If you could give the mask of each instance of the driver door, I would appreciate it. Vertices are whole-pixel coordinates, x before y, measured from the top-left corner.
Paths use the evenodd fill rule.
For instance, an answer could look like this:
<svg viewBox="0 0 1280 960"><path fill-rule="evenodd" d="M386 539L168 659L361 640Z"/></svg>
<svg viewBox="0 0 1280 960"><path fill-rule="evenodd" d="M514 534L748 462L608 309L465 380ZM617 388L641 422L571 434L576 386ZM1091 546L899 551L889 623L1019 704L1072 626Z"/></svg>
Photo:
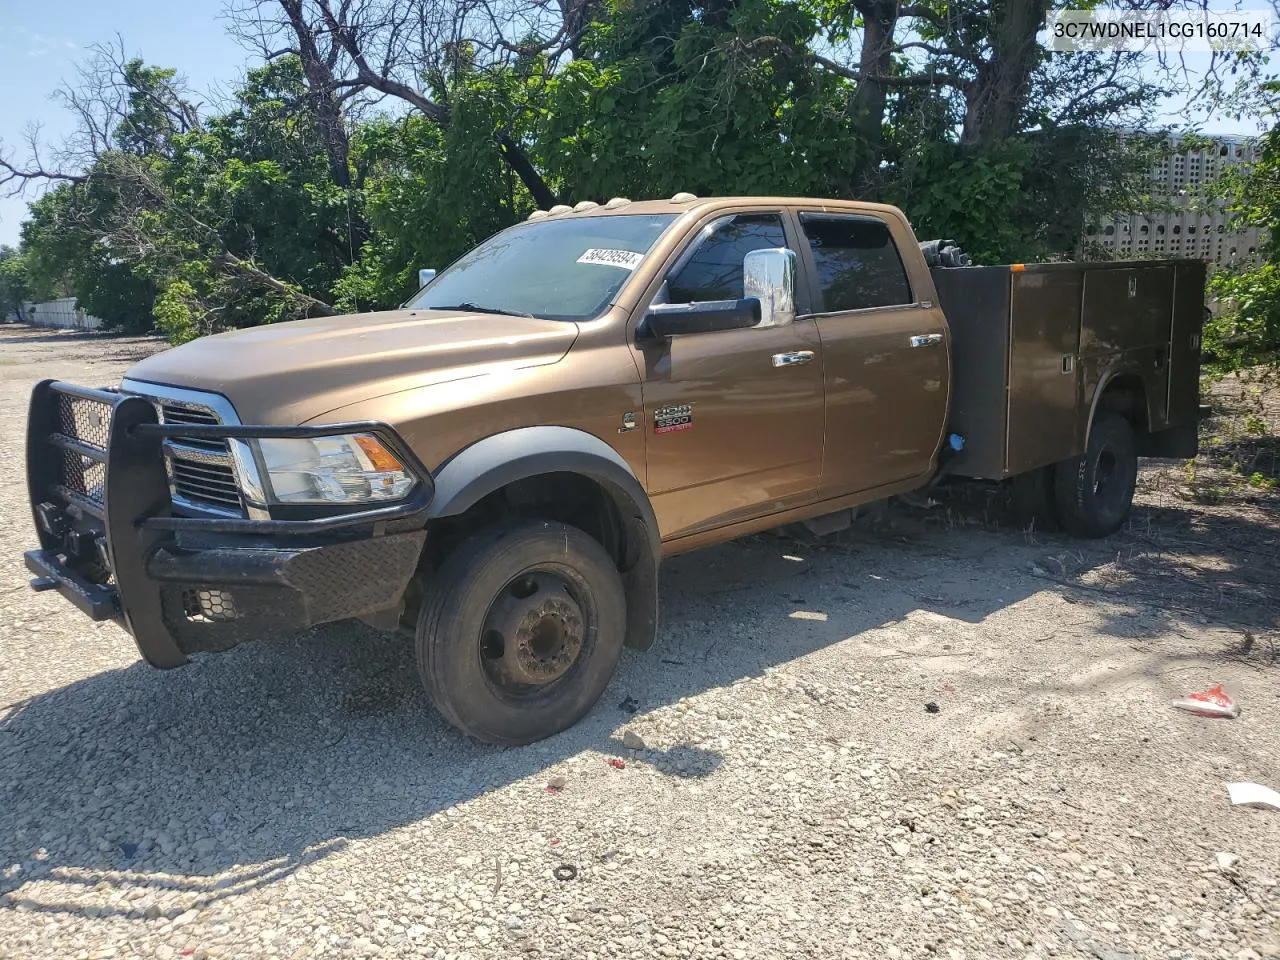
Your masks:
<svg viewBox="0 0 1280 960"><path fill-rule="evenodd" d="M641 367L649 492L664 540L679 537L773 512L814 499L821 477L824 423L821 342L813 319L803 318L777 326L715 331L674 337L665 340L638 338L635 343ZM716 216L702 227L674 262L653 302L677 303L743 298L743 257L753 250L796 246L792 226L781 209ZM798 283L797 313L807 313L805 283Z"/></svg>

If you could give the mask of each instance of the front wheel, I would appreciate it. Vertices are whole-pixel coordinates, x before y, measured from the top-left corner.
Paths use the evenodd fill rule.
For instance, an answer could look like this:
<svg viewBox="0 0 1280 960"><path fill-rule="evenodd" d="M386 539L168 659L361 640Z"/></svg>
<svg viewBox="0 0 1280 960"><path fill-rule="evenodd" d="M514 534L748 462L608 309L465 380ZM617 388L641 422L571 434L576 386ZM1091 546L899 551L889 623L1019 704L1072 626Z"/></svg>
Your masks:
<svg viewBox="0 0 1280 960"><path fill-rule="evenodd" d="M1129 515L1137 480L1137 445L1130 422L1119 414L1107 411L1096 414L1085 454L1058 464L1055 471L1055 497L1059 522L1067 532L1078 537L1095 538L1108 536L1120 528Z"/></svg>
<svg viewBox="0 0 1280 960"><path fill-rule="evenodd" d="M532 520L495 527L470 539L448 556L428 584L417 622L416 647L419 670L430 700L450 723L482 741L517 746L542 739L573 725L594 705L612 677L622 650L626 616L625 591L613 560L598 542L579 529L561 523Z"/></svg>

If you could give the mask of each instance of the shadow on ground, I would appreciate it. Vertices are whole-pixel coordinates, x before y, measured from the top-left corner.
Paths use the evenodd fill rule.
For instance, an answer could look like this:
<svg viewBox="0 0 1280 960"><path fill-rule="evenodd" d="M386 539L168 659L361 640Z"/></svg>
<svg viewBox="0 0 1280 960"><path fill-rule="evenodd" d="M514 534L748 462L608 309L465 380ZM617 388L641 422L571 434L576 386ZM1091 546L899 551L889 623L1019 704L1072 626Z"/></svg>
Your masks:
<svg viewBox="0 0 1280 960"><path fill-rule="evenodd" d="M1019 531L1024 542L1044 547L1033 573L1083 597L1143 606L1149 618L1167 623L1185 614L1208 615L1225 624L1265 632L1280 628L1280 489L1251 487L1239 480L1218 501L1205 502L1200 487L1184 483L1184 461L1147 461L1142 487L1128 523L1116 535L1097 541L1082 541L1036 530L1036 521ZM1012 534L1026 521L1005 486L964 484L936 491L937 506L922 519L925 524L947 530L1002 530Z"/></svg>

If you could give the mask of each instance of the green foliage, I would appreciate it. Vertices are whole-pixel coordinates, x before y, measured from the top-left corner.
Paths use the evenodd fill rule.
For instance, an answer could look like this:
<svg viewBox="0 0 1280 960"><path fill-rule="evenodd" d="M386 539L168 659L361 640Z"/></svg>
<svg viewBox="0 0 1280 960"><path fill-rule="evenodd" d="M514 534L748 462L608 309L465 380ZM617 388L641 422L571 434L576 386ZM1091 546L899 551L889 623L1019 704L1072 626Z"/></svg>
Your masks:
<svg viewBox="0 0 1280 960"><path fill-rule="evenodd" d="M801 7L764 0L742 0L722 26L710 26L707 18L688 18L687 7L675 2L615 7L609 20L596 23L588 38L592 56L572 62L550 79L538 128L538 155L548 172L577 199L668 196L683 189L705 195L741 193L826 195L836 193L852 153L847 111L849 82L814 70L792 51L816 32L816 20ZM761 37L777 39L763 47Z"/></svg>
<svg viewBox="0 0 1280 960"><path fill-rule="evenodd" d="M194 112L182 99L175 86L176 70L171 68L148 67L142 60L135 58L124 64L122 79L128 90L126 114L114 131L118 148L124 152L140 156L166 152L173 137L185 131Z"/></svg>
<svg viewBox="0 0 1280 960"><path fill-rule="evenodd" d="M1088 218L1150 205L1150 197L1142 195L1153 157L1152 139L1131 136L1123 140L1110 131L1084 127L1069 127L1037 132L976 153L948 140L926 144L902 166L902 176L888 191L889 200L907 211L919 236L955 238L980 264L1072 258Z"/></svg>
<svg viewBox="0 0 1280 960"><path fill-rule="evenodd" d="M1220 309L1205 325L1203 336L1204 349L1219 370L1235 370L1260 364L1277 365L1280 361L1280 266L1272 260L1250 270L1240 271L1225 270L1215 274L1210 283L1210 296L1220 302Z"/></svg>
<svg viewBox="0 0 1280 960"><path fill-rule="evenodd" d="M1032 258L1025 246L1026 224L1017 217L1022 200L1022 181L1029 162L1029 149L1019 143L976 157L954 144L940 143L927 145L911 165L910 172L890 199L910 212L918 237L955 239L979 263L999 263Z"/></svg>
<svg viewBox="0 0 1280 960"><path fill-rule="evenodd" d="M26 259L20 252L9 246L0 246L0 319L6 318L11 314L22 315L24 302L30 299L30 279Z"/></svg>
<svg viewBox="0 0 1280 960"><path fill-rule="evenodd" d="M100 181L92 181L76 191L65 185L49 192L31 205L29 218L22 227L23 245L32 298L39 300L75 295L80 308L103 321L104 328L129 333L144 333L152 329L151 305L156 289L142 262L119 256L110 246L103 243L95 225L111 218L119 200L114 190Z"/></svg>
<svg viewBox="0 0 1280 960"><path fill-rule="evenodd" d="M1236 174L1225 183L1231 209L1239 223L1259 227L1270 232L1263 249L1263 260L1257 267L1221 270L1210 281L1210 296L1219 303L1215 315L1206 324L1203 337L1204 348L1218 373L1256 365L1280 366L1280 126L1275 126L1263 139L1259 159L1251 169Z"/></svg>
<svg viewBox="0 0 1280 960"><path fill-rule="evenodd" d="M194 287L185 280L174 280L155 301L153 310L157 329L173 343L178 344L194 339L201 334L196 311L192 306L199 301Z"/></svg>

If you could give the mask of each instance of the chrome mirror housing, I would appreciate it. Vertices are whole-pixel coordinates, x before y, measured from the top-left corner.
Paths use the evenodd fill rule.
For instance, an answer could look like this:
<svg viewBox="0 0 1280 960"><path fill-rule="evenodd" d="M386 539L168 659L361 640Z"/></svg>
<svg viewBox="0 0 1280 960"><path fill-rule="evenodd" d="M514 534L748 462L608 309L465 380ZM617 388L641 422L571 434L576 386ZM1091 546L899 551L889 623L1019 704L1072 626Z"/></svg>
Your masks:
<svg viewBox="0 0 1280 960"><path fill-rule="evenodd" d="M791 250L783 248L754 250L744 256L744 297L757 299L760 304L760 327L782 326L791 323L795 317L795 294L796 254Z"/></svg>

